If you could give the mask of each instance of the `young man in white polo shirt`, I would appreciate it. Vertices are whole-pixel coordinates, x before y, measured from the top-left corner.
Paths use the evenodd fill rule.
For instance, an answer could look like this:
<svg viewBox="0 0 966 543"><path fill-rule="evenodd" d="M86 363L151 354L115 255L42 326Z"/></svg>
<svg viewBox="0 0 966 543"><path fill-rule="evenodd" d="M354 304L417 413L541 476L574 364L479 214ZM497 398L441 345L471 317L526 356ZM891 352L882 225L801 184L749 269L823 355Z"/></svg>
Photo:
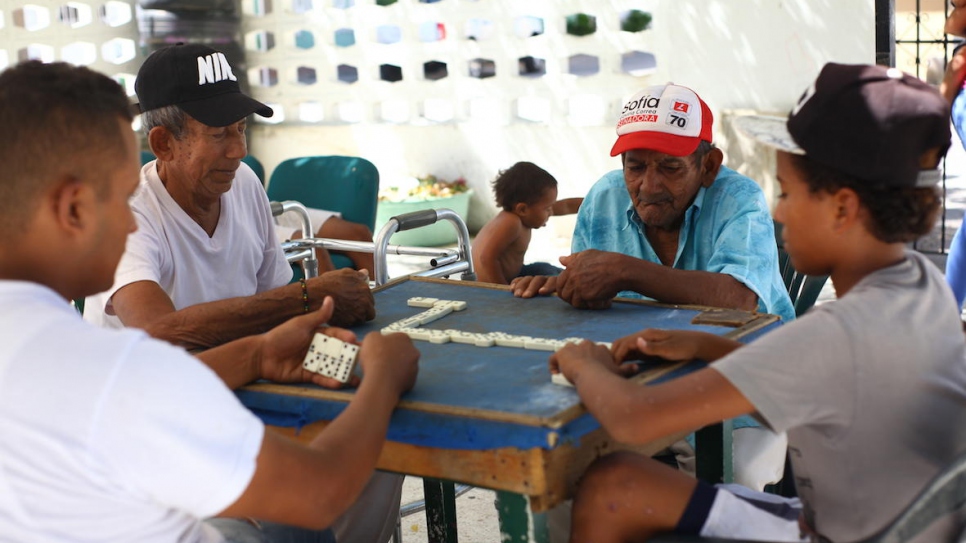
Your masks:
<svg viewBox="0 0 966 543"><path fill-rule="evenodd" d="M209 542L333 542L331 533L323 529L351 505L371 477L398 397L414 385L418 353L406 336L370 334L361 344L359 358L366 374L351 404L310 445L304 446L271 431L241 405L226 385L260 379L319 382L300 366L313 334L333 313L333 300L327 297L319 310L292 319L274 329L208 350L198 359L137 329L109 330L86 324L68 302L109 287L129 233L137 229L128 201L138 185L138 148L126 95L116 82L87 68L33 61L9 68L0 75L0 159L5 165L0 187L0 431L0 530L4 541L31 542L55 541L192 543ZM326 333L352 342L354 335L348 331L327 327ZM206 523L202 519L215 516L227 519Z"/></svg>

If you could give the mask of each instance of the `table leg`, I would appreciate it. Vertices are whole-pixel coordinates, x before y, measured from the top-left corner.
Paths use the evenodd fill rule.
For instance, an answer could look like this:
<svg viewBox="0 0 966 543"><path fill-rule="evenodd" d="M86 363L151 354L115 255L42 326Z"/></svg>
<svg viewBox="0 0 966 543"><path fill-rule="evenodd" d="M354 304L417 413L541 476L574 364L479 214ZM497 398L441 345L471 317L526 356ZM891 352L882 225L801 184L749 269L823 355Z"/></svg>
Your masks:
<svg viewBox="0 0 966 543"><path fill-rule="evenodd" d="M721 423L710 425L695 432L695 452L696 474L697 478L711 484L724 483L730 483L734 482L733 465L733 424L731 420L726 420Z"/></svg>
<svg viewBox="0 0 966 543"><path fill-rule="evenodd" d="M549 543L549 532L545 513L531 513L527 498L523 495L501 491L496 491L496 504L498 512L501 534L501 542L506 543Z"/></svg>
<svg viewBox="0 0 966 543"><path fill-rule="evenodd" d="M455 486L453 482L424 478L423 481L426 511L428 538L428 543L458 543L455 497Z"/></svg>

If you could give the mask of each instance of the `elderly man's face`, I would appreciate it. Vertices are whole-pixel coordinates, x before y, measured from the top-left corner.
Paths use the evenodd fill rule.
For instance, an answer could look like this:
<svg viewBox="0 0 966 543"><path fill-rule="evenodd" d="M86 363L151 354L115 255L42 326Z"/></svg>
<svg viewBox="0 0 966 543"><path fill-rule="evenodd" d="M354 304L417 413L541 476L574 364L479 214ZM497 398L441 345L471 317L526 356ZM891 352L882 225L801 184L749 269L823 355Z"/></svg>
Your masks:
<svg viewBox="0 0 966 543"><path fill-rule="evenodd" d="M180 140L174 141L172 147L174 154L170 166L178 170L181 175L195 184L195 190L216 196L222 194L230 189L241 160L247 153L247 148L245 132L247 123L244 119L225 127L210 127L188 116L185 133Z"/></svg>
<svg viewBox="0 0 966 543"><path fill-rule="evenodd" d="M709 178L708 169L696 162L694 155L679 157L648 150L636 149L625 152L622 157L625 183L637 214L647 226L664 230L672 230L680 228L686 210L702 185L709 186L717 172L715 167Z"/></svg>

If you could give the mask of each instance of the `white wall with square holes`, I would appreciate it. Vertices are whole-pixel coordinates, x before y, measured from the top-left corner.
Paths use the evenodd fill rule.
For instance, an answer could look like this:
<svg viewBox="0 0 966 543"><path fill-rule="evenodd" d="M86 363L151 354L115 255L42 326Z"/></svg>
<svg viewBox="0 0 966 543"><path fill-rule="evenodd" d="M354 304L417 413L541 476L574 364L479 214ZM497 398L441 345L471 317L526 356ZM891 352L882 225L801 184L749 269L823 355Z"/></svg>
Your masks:
<svg viewBox="0 0 966 543"><path fill-rule="evenodd" d="M670 81L695 88L720 119L730 110L786 112L826 61L865 63L874 61L874 0L514 0L399 0L385 7L373 0L242 0L242 34L252 95L277 108L275 124L253 123L248 147L269 172L285 158L318 154L362 155L376 164L386 185L410 176L433 174L446 179L464 177L476 191L468 222L474 231L496 212L488 183L503 169L522 159L538 163L558 178L561 197L580 196L606 171L619 167L619 159L607 156L614 139L613 124L624 99L643 87ZM139 47L133 1L0 0L0 68L23 58L72 61L114 75L129 85L144 55ZM651 14L650 28L639 32L621 31L621 18L632 9ZM567 33L567 16L592 15L597 31L580 37ZM717 125L716 138L729 155L730 132ZM759 160L758 153L743 146L738 166ZM542 26L543 34L524 37Z"/></svg>
<svg viewBox="0 0 966 543"><path fill-rule="evenodd" d="M253 95L284 110L284 121L279 125L255 124L250 151L265 163L268 172L284 158L316 154L364 155L378 166L385 185L404 177L431 173L443 178L465 177L476 192L469 219L471 230L478 228L496 212L489 183L499 171L522 159L538 163L558 178L561 197L582 196L605 171L620 167L619 158L609 158L616 117L624 99L645 86L671 81L694 88L720 118L729 109L786 112L825 62L874 62L874 4L872 0L609 0L442 0L433 4L404 0L383 7L370 0L358 0L346 10L344 0L314 0L310 12L298 13L308 0L273 0L269 13L244 18L245 32L263 30L274 34L273 49L246 52L250 67L269 66L278 69L278 84L266 88L251 77ZM580 37L567 34L566 17L580 12L595 16L597 32ZM650 29L635 33L620 30L621 15L634 8L652 14ZM653 55L656 65L652 70L624 71L621 59L641 53ZM442 23L447 36L442 41L424 42L419 29L429 23ZM520 76L520 58L543 59L545 75ZM529 18L542 18L544 34L521 38L516 32ZM430 80L423 71L426 62L446 63L446 77ZM482 59L492 61L496 75L481 79L470 75ZM392 82L379 79L383 63L401 68L402 80ZM380 43L380 26L397 25L399 42ZM336 30L352 28L356 44L346 47L336 45ZM306 49L295 46L296 32L311 30L315 47ZM356 82L340 81L338 65L356 67ZM314 84L298 83L298 67L314 69ZM310 104L314 122L298 121L300 104ZM716 133L727 152L725 131L717 126ZM479 39L467 39L468 29L485 34ZM571 71L592 70L596 59L597 73L577 75ZM754 162L757 157L744 151L742 158Z"/></svg>

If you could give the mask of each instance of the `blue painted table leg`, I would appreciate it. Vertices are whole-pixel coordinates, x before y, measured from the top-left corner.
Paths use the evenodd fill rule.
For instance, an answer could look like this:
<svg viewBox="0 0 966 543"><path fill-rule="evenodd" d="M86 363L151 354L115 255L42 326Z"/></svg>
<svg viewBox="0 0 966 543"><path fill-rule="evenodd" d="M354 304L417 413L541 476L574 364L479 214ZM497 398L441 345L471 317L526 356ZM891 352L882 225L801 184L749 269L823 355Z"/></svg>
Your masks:
<svg viewBox="0 0 966 543"><path fill-rule="evenodd" d="M455 500L455 486L453 482L424 478L423 482L425 499L428 537L428 543L457 543L458 539Z"/></svg>
<svg viewBox="0 0 966 543"><path fill-rule="evenodd" d="M498 490L496 494L496 505L498 511L502 543L549 543L549 535L546 517L546 513L531 513L527 497L522 495Z"/></svg>

